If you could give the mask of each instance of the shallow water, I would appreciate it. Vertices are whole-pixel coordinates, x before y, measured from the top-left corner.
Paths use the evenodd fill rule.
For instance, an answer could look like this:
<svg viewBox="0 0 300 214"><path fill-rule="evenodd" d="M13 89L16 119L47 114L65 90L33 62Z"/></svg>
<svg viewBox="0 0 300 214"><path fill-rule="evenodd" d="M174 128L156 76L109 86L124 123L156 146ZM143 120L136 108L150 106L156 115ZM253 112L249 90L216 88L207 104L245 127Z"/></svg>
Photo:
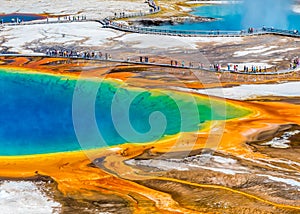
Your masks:
<svg viewBox="0 0 300 214"><path fill-rule="evenodd" d="M244 5L240 4L226 4L222 5L211 5L198 7L191 13L198 16L218 18L218 21L199 23L187 23L176 25L166 25L158 27L163 29L182 30L231 30L235 31L246 30L250 27L257 28L261 28L264 26L269 27L273 27L279 29L285 29L292 30L296 29L300 30L300 14L294 13L291 8L285 9L279 5L278 6L276 11L266 5L264 7L257 5L257 8L246 9Z"/></svg>
<svg viewBox="0 0 300 214"><path fill-rule="evenodd" d="M70 78L43 74L25 73L1 69L0 74L0 121L1 125L0 132L0 156L51 153L55 152L72 151L83 149L99 148L107 146L122 144L126 142L135 143L155 141L167 135L173 135L180 132L199 130L199 124L212 120L224 120L243 116L249 113L248 111L220 101L201 98L173 92L151 91L122 87L119 83L108 81L99 82L90 80L79 81ZM90 110L88 105L90 100L94 101L95 110L92 114L86 115ZM76 91L76 106L78 111L74 112L74 91ZM96 120L97 130L95 133L92 125ZM74 117L77 124L76 134L74 127ZM96 97L92 96L96 87ZM76 137L80 134L80 144ZM125 121L128 115L129 122Z"/></svg>

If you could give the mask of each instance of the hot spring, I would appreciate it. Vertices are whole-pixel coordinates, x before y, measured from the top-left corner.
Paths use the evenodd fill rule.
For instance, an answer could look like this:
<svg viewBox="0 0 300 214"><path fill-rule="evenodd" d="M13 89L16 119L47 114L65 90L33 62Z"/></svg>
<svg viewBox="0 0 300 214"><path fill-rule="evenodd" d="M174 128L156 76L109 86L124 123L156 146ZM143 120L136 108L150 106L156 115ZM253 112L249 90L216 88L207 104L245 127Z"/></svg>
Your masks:
<svg viewBox="0 0 300 214"><path fill-rule="evenodd" d="M83 150L104 147L126 143L136 143L151 142L176 133L199 130L204 122L214 120L225 120L244 116L250 113L247 110L219 100L203 98L195 95L196 111L191 112L191 102L186 99L186 95L175 92L165 92L124 87L120 83L106 80L101 83L93 79L88 79L81 82L79 88L77 79L64 76L46 74L42 73L14 70L16 69L1 68L0 73L0 112L0 121L1 125L0 132L0 156L8 156L38 154ZM72 108L75 90L82 97L81 108L82 113L78 112L76 116L82 126L81 131L85 138L84 145L79 143L74 129ZM97 87L96 96L94 102L95 111L93 114L102 140L97 141L91 129L92 120L84 116L84 111L90 110L85 105L85 101L91 94L95 87ZM123 118L127 113L132 129L141 135L130 137L119 134L124 122ZM162 131L156 128L161 126L162 121L167 123ZM159 114L152 114L159 111L164 117L163 121ZM134 97L127 107L129 97ZM128 128L128 124L124 124L124 128ZM153 128L152 133L147 132ZM225 106L225 111L220 110ZM114 107L114 114L111 113Z"/></svg>
<svg viewBox="0 0 300 214"><path fill-rule="evenodd" d="M158 28L162 29L183 30L229 30L236 31L245 30L250 27L257 28L261 28L264 26L287 30L300 30L300 14L293 11L293 1L289 0L246 0L242 1L230 1L231 3L226 4L208 5L195 8L192 14L197 16L218 18L216 21L199 23L193 23L187 22L183 24L173 25L165 25Z"/></svg>

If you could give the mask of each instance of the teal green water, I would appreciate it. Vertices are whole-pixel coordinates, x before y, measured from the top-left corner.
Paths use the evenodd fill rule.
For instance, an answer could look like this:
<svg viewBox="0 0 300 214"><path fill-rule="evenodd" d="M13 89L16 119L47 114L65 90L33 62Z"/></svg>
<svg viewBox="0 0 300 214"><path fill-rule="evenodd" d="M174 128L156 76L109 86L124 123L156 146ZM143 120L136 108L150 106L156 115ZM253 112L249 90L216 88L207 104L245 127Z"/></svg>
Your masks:
<svg viewBox="0 0 300 214"><path fill-rule="evenodd" d="M216 100L209 100L173 92L127 88L118 83L110 81L97 82L90 80L79 81L72 79L52 75L15 72L11 70L0 69L0 156L9 156L51 153L91 149L127 143L140 143L154 141L166 136L172 135L182 132L198 130L204 122L212 120L225 120L245 116L250 112ZM92 102L93 111L89 107ZM96 124L96 130L92 123Z"/></svg>

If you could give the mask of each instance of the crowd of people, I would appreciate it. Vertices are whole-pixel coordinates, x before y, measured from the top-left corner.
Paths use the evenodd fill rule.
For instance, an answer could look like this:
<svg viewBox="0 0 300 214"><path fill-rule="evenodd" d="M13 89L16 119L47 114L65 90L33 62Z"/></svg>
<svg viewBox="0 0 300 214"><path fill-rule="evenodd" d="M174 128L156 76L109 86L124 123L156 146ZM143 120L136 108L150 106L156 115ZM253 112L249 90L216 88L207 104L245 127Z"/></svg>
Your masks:
<svg viewBox="0 0 300 214"><path fill-rule="evenodd" d="M150 8L150 12L155 12L160 10L160 7L156 5L157 4L153 1L155 0L148 0L145 2L149 4L148 5L153 9L151 10Z"/></svg>
<svg viewBox="0 0 300 214"><path fill-rule="evenodd" d="M251 67L247 66L249 65L244 65L242 69L239 68L239 65L235 64L236 65L228 64L227 66L227 70L230 71L239 72L237 71L242 71L246 73L250 73L253 72L251 73L263 72L267 72L267 66L265 65L266 66L251 65Z"/></svg>
<svg viewBox="0 0 300 214"><path fill-rule="evenodd" d="M75 57L75 58L94 59L112 60L111 54L105 53L103 53L99 51L78 51L74 50L58 49L48 49L46 50L46 54L47 56L56 57L65 57L70 58Z"/></svg>
<svg viewBox="0 0 300 214"><path fill-rule="evenodd" d="M250 27L249 29L248 27L248 32L249 34L254 33L254 28Z"/></svg>
<svg viewBox="0 0 300 214"><path fill-rule="evenodd" d="M214 64L210 64L209 66L205 66L204 64L200 62L196 68L194 65L194 63L190 62L188 67L186 68L190 68L207 69L213 71L219 72L223 71L234 72L256 73L265 72L269 71L266 65L262 66L263 65L254 65L248 66L247 64L243 65L233 64L227 64L227 70L225 67L218 63ZM171 60L171 66L178 67L180 66L176 60ZM182 60L181 67L185 67L184 62ZM274 69L275 72L278 71L277 66L275 66ZM299 63L299 58L297 62Z"/></svg>
<svg viewBox="0 0 300 214"><path fill-rule="evenodd" d="M225 67L218 63L214 64L211 64L207 66L200 62L198 65L198 67L193 65L195 64L193 62L189 62L187 66L183 60L181 63L181 64L176 60L171 60L170 66L173 67L181 67L190 68L207 69L213 71L219 72L223 71L236 72L255 73L263 72L267 72L268 70L266 65L263 66L259 65L251 65L249 68L249 66L245 64L246 65L231 64L227 64L227 70ZM277 67L275 66L274 68L276 72L277 71ZM297 62L299 63L299 58Z"/></svg>
<svg viewBox="0 0 300 214"><path fill-rule="evenodd" d="M73 17L69 16L57 17L57 20L60 21L62 20L67 21L80 21L87 20L86 16L84 15L80 16L71 16ZM47 21L49 21L48 19L47 17Z"/></svg>

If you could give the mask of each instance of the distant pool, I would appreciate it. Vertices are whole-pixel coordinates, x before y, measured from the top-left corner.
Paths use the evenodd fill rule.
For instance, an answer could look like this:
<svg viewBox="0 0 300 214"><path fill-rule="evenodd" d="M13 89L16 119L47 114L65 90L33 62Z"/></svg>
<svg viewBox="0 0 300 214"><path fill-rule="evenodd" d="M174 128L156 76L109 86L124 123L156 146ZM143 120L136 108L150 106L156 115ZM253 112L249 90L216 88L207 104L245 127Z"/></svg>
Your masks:
<svg viewBox="0 0 300 214"><path fill-rule="evenodd" d="M14 13L10 14L0 14L0 23L9 23L16 22L29 21L45 19L45 16L35 14L17 13Z"/></svg>
<svg viewBox="0 0 300 214"><path fill-rule="evenodd" d="M22 72L22 71L0 68L0 156L6 156L38 154L73 151L104 147L126 143L140 143L153 141L161 138L166 135L174 135L181 131L192 131L200 129L203 122L213 120L225 120L240 117L249 114L248 110L227 103L225 112L220 110L224 102L196 97L197 116L190 109L191 102L186 100L186 95L170 91L172 97L162 92L140 89L122 88L120 84L112 81L104 81L98 90L95 102L95 109L94 113L99 131L103 137L103 141L96 141L91 130L93 119L87 119L81 114L77 115L81 121L85 140L84 146L78 142L74 128L72 117L72 106L74 90L79 91L84 99L91 96L93 88L98 87L99 83L91 80L84 81L79 88L75 88L78 80L60 76ZM126 113L126 103L131 96L135 97L128 110L131 126L142 135L130 141L119 134L114 124L111 112L113 99L117 103L116 112L118 123L122 123L121 119ZM162 112L167 122L167 126L162 134L154 131L151 135L143 135L150 130L149 117L154 112ZM161 122L154 117L152 120L154 127L159 127ZM83 111L89 110L82 98ZM182 126L182 115L184 115L186 123ZM179 110L178 105L183 106L183 109Z"/></svg>
<svg viewBox="0 0 300 214"><path fill-rule="evenodd" d="M187 22L183 24L173 25L166 25L157 27L161 29L180 30L228 30L235 31L246 30L250 27L257 28L261 28L264 26L269 27L273 27L278 29L293 30L297 29L300 30L300 14L293 12L290 8L288 9L280 8L279 4L274 11L272 7L268 7L268 3L264 1L259 0L259 2L265 2L264 6L257 5L257 7L250 10L251 11L247 10L243 4L232 4L216 5L212 5L197 7L191 14L204 17L209 17L218 18L219 20L211 22L195 23ZM272 2L271 4L276 4L276 2Z"/></svg>

